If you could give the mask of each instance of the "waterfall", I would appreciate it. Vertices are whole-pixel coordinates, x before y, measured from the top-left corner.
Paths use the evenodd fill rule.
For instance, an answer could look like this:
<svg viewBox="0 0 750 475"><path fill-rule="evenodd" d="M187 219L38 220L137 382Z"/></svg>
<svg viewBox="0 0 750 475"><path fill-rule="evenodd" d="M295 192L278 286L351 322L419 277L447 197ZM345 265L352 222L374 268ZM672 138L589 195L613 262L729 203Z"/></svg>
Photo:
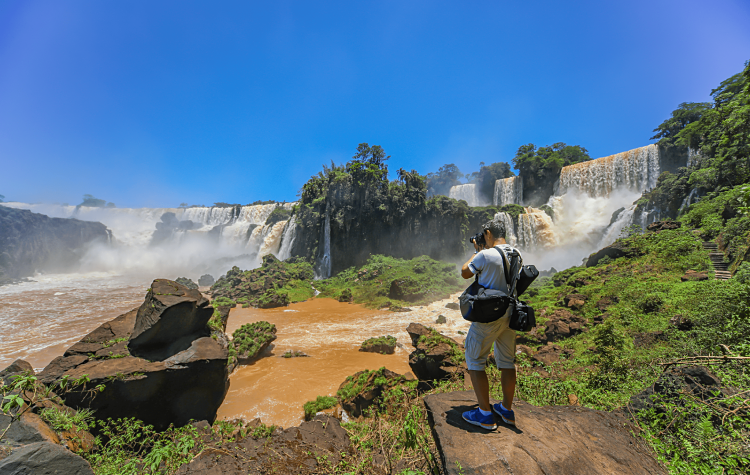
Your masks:
<svg viewBox="0 0 750 475"><path fill-rule="evenodd" d="M519 243L515 232L515 228L513 220L509 214L505 212L500 212L495 215L493 219L496 221L502 222L504 224L506 231L506 235L505 239L508 244L515 247Z"/></svg>
<svg viewBox="0 0 750 475"><path fill-rule="evenodd" d="M688 147L687 154L688 152L688 157L686 165L687 167L691 167L695 166L699 164L703 157L700 150L694 150Z"/></svg>
<svg viewBox="0 0 750 475"><path fill-rule="evenodd" d="M654 144L602 158L567 166L562 168L558 185L555 194L559 196L571 191L576 191L585 193L592 197L607 197L615 190L619 188L641 193L655 187L660 171L659 151L658 146Z"/></svg>
<svg viewBox="0 0 750 475"><path fill-rule="evenodd" d="M678 216L682 214L693 202L695 197L697 194L698 190L697 188L693 188L686 198L683 201L678 211Z"/></svg>
<svg viewBox="0 0 750 475"><path fill-rule="evenodd" d="M633 204L620 212L615 221L607 227L599 243L599 247L604 247L612 243L621 236L622 232L633 224L633 216L637 205Z"/></svg>
<svg viewBox="0 0 750 475"><path fill-rule="evenodd" d="M29 210L52 217L73 218L88 221L97 221L106 225L111 232L112 244L106 248L90 252L83 261L97 270L117 272L142 271L150 274L157 273L164 277L170 277L174 273L198 278L204 271L216 276L235 264L250 268L259 265L259 258L268 253L279 253L286 220L266 226L267 217L279 206L291 210L294 203L223 207L163 208L98 208L51 204L1 203L6 206ZM165 224L161 218L166 213L174 213L174 219L156 244L152 243L158 223L164 230Z"/></svg>
<svg viewBox="0 0 750 475"><path fill-rule="evenodd" d="M277 257L281 260L286 260L291 256L291 252L296 236L296 230L297 222L295 216L292 216L287 223L282 235L280 248Z"/></svg>
<svg viewBox="0 0 750 475"><path fill-rule="evenodd" d="M318 267L315 278L318 279L325 279L330 277L332 268L331 263L330 234L330 215L327 209L324 226L323 253L318 262Z"/></svg>
<svg viewBox="0 0 750 475"><path fill-rule="evenodd" d="M496 180L494 191L494 205L501 206L509 204L522 204L523 200L523 183L521 175L509 178Z"/></svg>
<svg viewBox="0 0 750 475"><path fill-rule="evenodd" d="M518 233L517 240L519 245L522 249L531 250L539 248L548 248L556 245L557 241L552 220L546 212L538 208L527 207L524 214L518 215Z"/></svg>
<svg viewBox="0 0 750 475"><path fill-rule="evenodd" d="M451 187L449 193L449 197L458 200L465 200L470 207L485 206L488 204L485 200L480 197L478 187L474 184L465 184Z"/></svg>

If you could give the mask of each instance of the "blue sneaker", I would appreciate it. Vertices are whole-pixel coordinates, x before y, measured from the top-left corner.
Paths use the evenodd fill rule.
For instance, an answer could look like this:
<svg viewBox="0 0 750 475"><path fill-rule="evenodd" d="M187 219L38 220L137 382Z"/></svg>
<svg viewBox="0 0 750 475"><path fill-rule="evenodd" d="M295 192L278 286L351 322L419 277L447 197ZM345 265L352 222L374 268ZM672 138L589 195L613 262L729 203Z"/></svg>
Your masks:
<svg viewBox="0 0 750 475"><path fill-rule="evenodd" d="M504 422L509 425L515 426L515 418L513 410L507 410L500 402L496 404L492 405L492 409L497 415L501 417Z"/></svg>
<svg viewBox="0 0 750 475"><path fill-rule="evenodd" d="M494 420L494 416L491 414L485 416L480 412L479 408L473 410L464 412L462 415L463 419L471 424L481 427L487 430L495 430L497 427Z"/></svg>

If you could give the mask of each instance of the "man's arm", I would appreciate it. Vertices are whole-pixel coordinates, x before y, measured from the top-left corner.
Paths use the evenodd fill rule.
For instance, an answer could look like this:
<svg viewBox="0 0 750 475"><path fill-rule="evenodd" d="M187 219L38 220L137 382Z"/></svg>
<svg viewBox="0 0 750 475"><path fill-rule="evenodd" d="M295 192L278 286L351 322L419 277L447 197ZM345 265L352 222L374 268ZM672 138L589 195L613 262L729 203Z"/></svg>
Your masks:
<svg viewBox="0 0 750 475"><path fill-rule="evenodd" d="M483 249L474 242L475 251L477 252L468 259L461 269L461 276L465 279L469 279L475 275L469 267L469 265L474 259L478 255L477 253Z"/></svg>

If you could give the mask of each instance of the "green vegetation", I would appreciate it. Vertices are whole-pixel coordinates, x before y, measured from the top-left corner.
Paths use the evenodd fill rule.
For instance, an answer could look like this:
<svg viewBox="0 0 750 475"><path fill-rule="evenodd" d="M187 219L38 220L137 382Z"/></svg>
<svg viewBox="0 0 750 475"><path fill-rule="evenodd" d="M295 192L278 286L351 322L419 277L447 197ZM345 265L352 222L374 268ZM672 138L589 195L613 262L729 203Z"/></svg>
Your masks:
<svg viewBox="0 0 750 475"><path fill-rule="evenodd" d="M546 190L548 194L537 198L540 205L546 202L552 192L552 186L559 177L561 169L566 166L592 159L586 149L578 145L572 146L559 142L552 145L537 148L533 143L521 146L512 160L514 167L519 170L519 175L523 178L525 194L523 202L527 201L526 191L534 188L540 191Z"/></svg>
<svg viewBox="0 0 750 475"><path fill-rule="evenodd" d="M285 208L281 206L277 206L271 213L268 217L265 223L267 225L272 225L278 223L276 222L284 221L289 219L291 215L291 210Z"/></svg>
<svg viewBox="0 0 750 475"><path fill-rule="evenodd" d="M480 162L479 166L479 170L465 176L467 183L472 183L478 185L479 194L492 203L495 185L496 180L512 177L514 175L509 164L504 162L497 162L486 166L484 162ZM428 173L425 177L427 185L427 196L442 195L448 196L451 187L462 184L460 180L464 176L455 164L447 164L439 168L438 172L434 173Z"/></svg>
<svg viewBox="0 0 750 475"><path fill-rule="evenodd" d="M194 289L197 290L198 286L195 282L188 278L184 277L179 277L174 281L177 283L185 286L190 289Z"/></svg>
<svg viewBox="0 0 750 475"><path fill-rule="evenodd" d="M77 411L70 411L70 412L53 407L46 407L41 410L39 415L54 431L58 432L76 430L80 430L87 431L93 428L94 424L94 412L89 409L81 409Z"/></svg>
<svg viewBox="0 0 750 475"><path fill-rule="evenodd" d="M455 342L441 334L432 327L428 327L432 333L429 336L425 335L420 336L418 343L427 346L430 350L436 347L440 344L446 344L451 347L450 356L450 360L459 367L464 362L465 358L464 352L457 346Z"/></svg>
<svg viewBox="0 0 750 475"><path fill-rule="evenodd" d="M262 266L249 271L243 271L235 266L224 276L218 279L211 289L214 296L214 304L223 305L223 302L242 303L244 308L250 306L264 308L284 306L290 303L305 300L314 296L314 291L310 284L314 276L312 266L306 261L299 259L290 259L284 262L280 261L274 256L269 254L263 258Z"/></svg>
<svg viewBox="0 0 750 475"><path fill-rule="evenodd" d="M211 302L212 306L217 307L225 306L234 307L236 306L237 302L229 298L223 296L219 296L215 298L213 298Z"/></svg>
<svg viewBox="0 0 750 475"><path fill-rule="evenodd" d="M321 291L320 297L338 298L344 291L350 291L354 302L363 304L371 308L380 308L390 306L406 306L410 304L422 305L443 298L461 289L463 285L459 280L455 265L434 260L426 256L422 256L408 260L376 255L370 257L364 266L345 270L334 277L316 283L316 287Z"/></svg>
<svg viewBox="0 0 750 475"><path fill-rule="evenodd" d="M228 351L230 365L240 359L250 360L258 356L261 350L266 347L269 343L276 339L276 326L264 321L255 322L243 325L232 334L232 341Z"/></svg>
<svg viewBox="0 0 750 475"><path fill-rule="evenodd" d="M397 340L396 338L390 335L383 336L370 338L361 343L361 349L367 349L372 347L379 346L395 347Z"/></svg>
<svg viewBox="0 0 750 475"><path fill-rule="evenodd" d="M451 187L456 186L461 184L460 178L463 178L463 174L456 165L451 163L452 164L447 164L439 168L438 172L429 173L425 176L427 187L427 196L442 195L448 196Z"/></svg>
<svg viewBox="0 0 750 475"><path fill-rule="evenodd" d="M317 413L326 409L334 407L338 402L337 398L328 396L319 396L313 401L309 401L305 403L303 407L305 416L305 420L310 420Z"/></svg>

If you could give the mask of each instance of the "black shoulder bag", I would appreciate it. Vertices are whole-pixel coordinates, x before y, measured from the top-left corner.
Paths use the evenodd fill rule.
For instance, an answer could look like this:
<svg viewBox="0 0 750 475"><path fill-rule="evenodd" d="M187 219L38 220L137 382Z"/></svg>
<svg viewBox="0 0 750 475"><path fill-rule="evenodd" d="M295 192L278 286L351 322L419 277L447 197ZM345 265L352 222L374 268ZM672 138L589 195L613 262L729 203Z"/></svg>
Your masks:
<svg viewBox="0 0 750 475"><path fill-rule="evenodd" d="M459 303L461 312L464 319L472 322L487 323L495 321L504 316L513 299L505 292L498 290L488 289L478 283L478 276L475 276L475 280L462 294L459 298ZM499 248L495 248L505 259L505 256Z"/></svg>
<svg viewBox="0 0 750 475"><path fill-rule="evenodd" d="M510 317L509 328L516 331L527 332L533 329L536 325L534 311L532 307L528 306L526 302L517 299L517 285L519 282L519 275L523 274L525 278L523 282L524 287L522 291L526 289L530 284L538 275L537 269L533 266L525 266L521 269L512 269L510 261L504 252L499 247L497 248L503 258L505 275L508 286L511 301L510 304L514 307ZM512 252L517 255L517 251L513 250Z"/></svg>

